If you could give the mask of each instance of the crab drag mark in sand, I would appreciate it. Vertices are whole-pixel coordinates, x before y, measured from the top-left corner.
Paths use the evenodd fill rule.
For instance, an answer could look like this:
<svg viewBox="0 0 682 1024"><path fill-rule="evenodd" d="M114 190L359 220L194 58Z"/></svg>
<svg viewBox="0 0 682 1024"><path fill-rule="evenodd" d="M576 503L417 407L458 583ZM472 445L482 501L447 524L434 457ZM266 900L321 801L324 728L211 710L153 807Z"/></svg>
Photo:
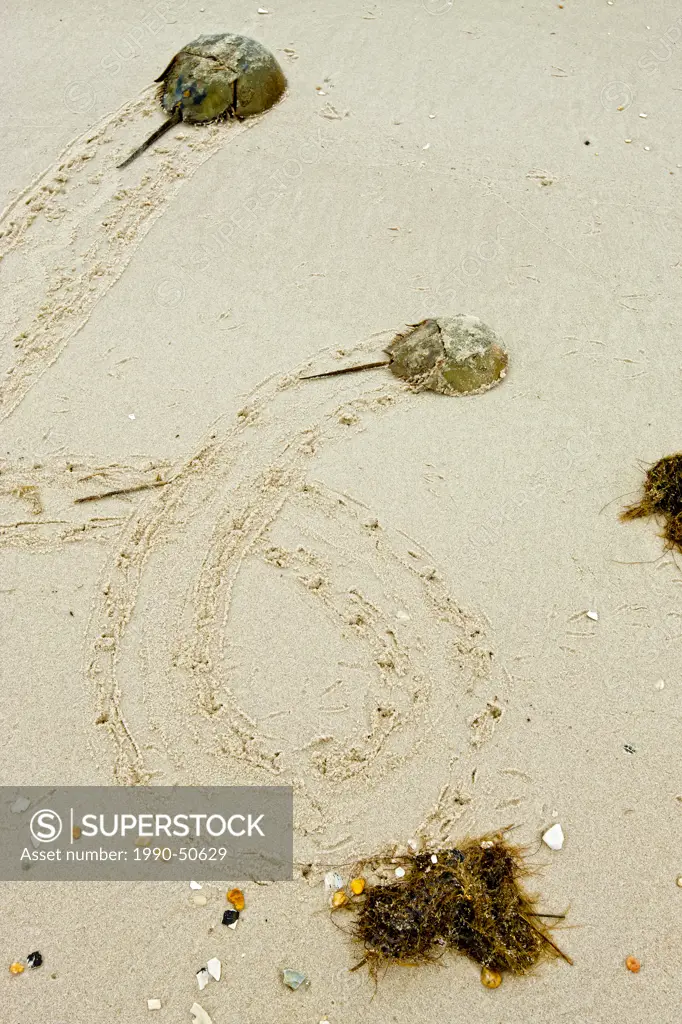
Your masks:
<svg viewBox="0 0 682 1024"><path fill-rule="evenodd" d="M377 417L399 413L401 403L422 401L393 378L377 389L368 378L347 384L345 396L336 383L310 391L296 373L260 385L232 425L216 429L186 465L176 468L167 485L140 497L105 568L90 623L86 670L96 692L100 755L112 761L115 781L133 785L154 778L178 782L290 783L297 794L297 829L313 844L330 844L358 811L358 782L375 789L389 773L399 795L401 786L423 786L423 801L430 799L435 778L447 779L453 756L471 749L468 721L481 704L480 686L490 692L491 651L486 646L481 623L455 603L425 549L399 532L378 523L362 504L309 478L317 455L365 429ZM362 810L364 819L387 825L384 800ZM427 744L430 774L415 781L414 763ZM322 810L331 792L335 811L333 821ZM315 643L300 644L305 634L315 635Z"/></svg>
<svg viewBox="0 0 682 1024"><path fill-rule="evenodd" d="M258 115L243 123L195 125L184 105L182 138L167 137L163 151L156 149L154 160L141 161L139 173L122 175L115 164L143 132L143 124L155 111L154 89L150 87L70 143L51 167L19 194L0 215L0 317L4 330L0 347L0 420L10 415L45 371L54 363L72 337L83 328L96 306L123 273L139 245L185 181L228 142L260 121ZM274 101L274 67L265 83L256 59L249 71L232 80L232 96L236 91L238 115L254 114L265 101ZM243 60L259 45L248 39L235 50ZM198 113L212 112L208 97L192 108ZM167 79L173 96L180 79L169 69ZM211 40L242 38L217 36Z"/></svg>

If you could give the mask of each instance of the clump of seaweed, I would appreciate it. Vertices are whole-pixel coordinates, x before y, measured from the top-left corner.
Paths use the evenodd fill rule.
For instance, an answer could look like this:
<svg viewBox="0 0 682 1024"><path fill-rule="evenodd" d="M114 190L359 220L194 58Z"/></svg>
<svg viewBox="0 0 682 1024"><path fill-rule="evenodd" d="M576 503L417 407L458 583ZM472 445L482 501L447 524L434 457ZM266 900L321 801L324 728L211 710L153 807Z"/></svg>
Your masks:
<svg viewBox="0 0 682 1024"><path fill-rule="evenodd" d="M676 548L682 551L682 452L661 458L647 470L641 500L623 510L620 517L624 521L652 516L662 516L665 522L662 536L668 549Z"/></svg>
<svg viewBox="0 0 682 1024"><path fill-rule="evenodd" d="M351 899L350 906L355 912L353 935L364 946L364 956L354 969L366 964L375 979L380 968L393 964L413 965L434 962L447 950L466 955L483 968L483 974L509 972L519 975L527 974L542 960L561 958L571 964L570 958L554 943L540 919L564 916L538 913L535 899L524 890L520 879L529 873L521 848L507 842L504 831L464 842L460 848L407 856L400 861L405 873L399 881L366 886L362 895Z"/></svg>

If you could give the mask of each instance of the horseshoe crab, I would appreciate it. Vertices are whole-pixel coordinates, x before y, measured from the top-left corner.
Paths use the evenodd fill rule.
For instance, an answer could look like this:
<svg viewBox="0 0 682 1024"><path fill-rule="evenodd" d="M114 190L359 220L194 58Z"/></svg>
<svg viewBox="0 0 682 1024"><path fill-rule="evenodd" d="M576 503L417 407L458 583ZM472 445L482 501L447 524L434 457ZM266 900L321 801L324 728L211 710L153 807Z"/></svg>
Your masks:
<svg viewBox="0 0 682 1024"><path fill-rule="evenodd" d="M176 54L155 82L160 83L159 95L163 109L171 116L118 167L124 168L175 125L182 121L193 123L207 122L222 117L235 117L240 119L260 113L272 106L281 96L286 86L286 79L279 64L271 52L252 38L230 33L201 36L189 43Z"/></svg>
<svg viewBox="0 0 682 1024"><path fill-rule="evenodd" d="M500 383L506 375L509 355L493 330L476 317L464 314L449 317L428 318L398 334L385 349L386 359L311 375L303 379L319 378L384 366L388 366L392 373L406 381L417 391L430 390L447 395L467 395L483 393Z"/></svg>

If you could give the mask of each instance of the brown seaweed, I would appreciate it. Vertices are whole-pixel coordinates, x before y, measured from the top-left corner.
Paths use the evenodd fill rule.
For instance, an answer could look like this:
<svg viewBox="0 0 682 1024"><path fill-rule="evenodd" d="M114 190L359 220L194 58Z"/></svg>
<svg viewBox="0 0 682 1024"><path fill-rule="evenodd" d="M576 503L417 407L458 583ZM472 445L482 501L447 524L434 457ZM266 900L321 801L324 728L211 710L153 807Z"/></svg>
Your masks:
<svg viewBox="0 0 682 1024"><path fill-rule="evenodd" d="M572 962L557 946L540 919L564 916L538 914L535 898L526 892L520 880L529 873L522 849L507 842L504 831L464 842L459 848L411 855L400 860L406 874L398 881L367 886L361 896L352 896L349 906L355 913L353 936L364 948L364 956L356 968L366 964L375 978L380 968L393 964L416 964L434 962L447 950L465 955L488 971L521 975L529 973L540 961L560 958Z"/></svg>
<svg viewBox="0 0 682 1024"><path fill-rule="evenodd" d="M620 516L622 521L653 516L661 516L665 522L662 534L667 549L677 549L682 551L682 453L676 453L660 459L648 469L644 483L642 496L638 502L624 509Z"/></svg>

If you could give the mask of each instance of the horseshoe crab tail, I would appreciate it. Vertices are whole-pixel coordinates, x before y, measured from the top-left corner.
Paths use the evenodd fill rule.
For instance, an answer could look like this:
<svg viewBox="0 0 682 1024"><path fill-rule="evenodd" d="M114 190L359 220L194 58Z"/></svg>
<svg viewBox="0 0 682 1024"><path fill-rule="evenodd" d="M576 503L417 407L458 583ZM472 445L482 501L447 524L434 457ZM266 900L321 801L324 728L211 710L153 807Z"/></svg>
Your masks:
<svg viewBox="0 0 682 1024"><path fill-rule="evenodd" d="M392 360L388 359L333 370L300 377L301 380L309 380L328 377L370 369L389 365Z"/></svg>
<svg viewBox="0 0 682 1024"><path fill-rule="evenodd" d="M156 130L135 150L121 163L117 165L117 169L121 169L127 166L169 130L180 122L181 118L181 109L177 108L171 115L160 127Z"/></svg>

